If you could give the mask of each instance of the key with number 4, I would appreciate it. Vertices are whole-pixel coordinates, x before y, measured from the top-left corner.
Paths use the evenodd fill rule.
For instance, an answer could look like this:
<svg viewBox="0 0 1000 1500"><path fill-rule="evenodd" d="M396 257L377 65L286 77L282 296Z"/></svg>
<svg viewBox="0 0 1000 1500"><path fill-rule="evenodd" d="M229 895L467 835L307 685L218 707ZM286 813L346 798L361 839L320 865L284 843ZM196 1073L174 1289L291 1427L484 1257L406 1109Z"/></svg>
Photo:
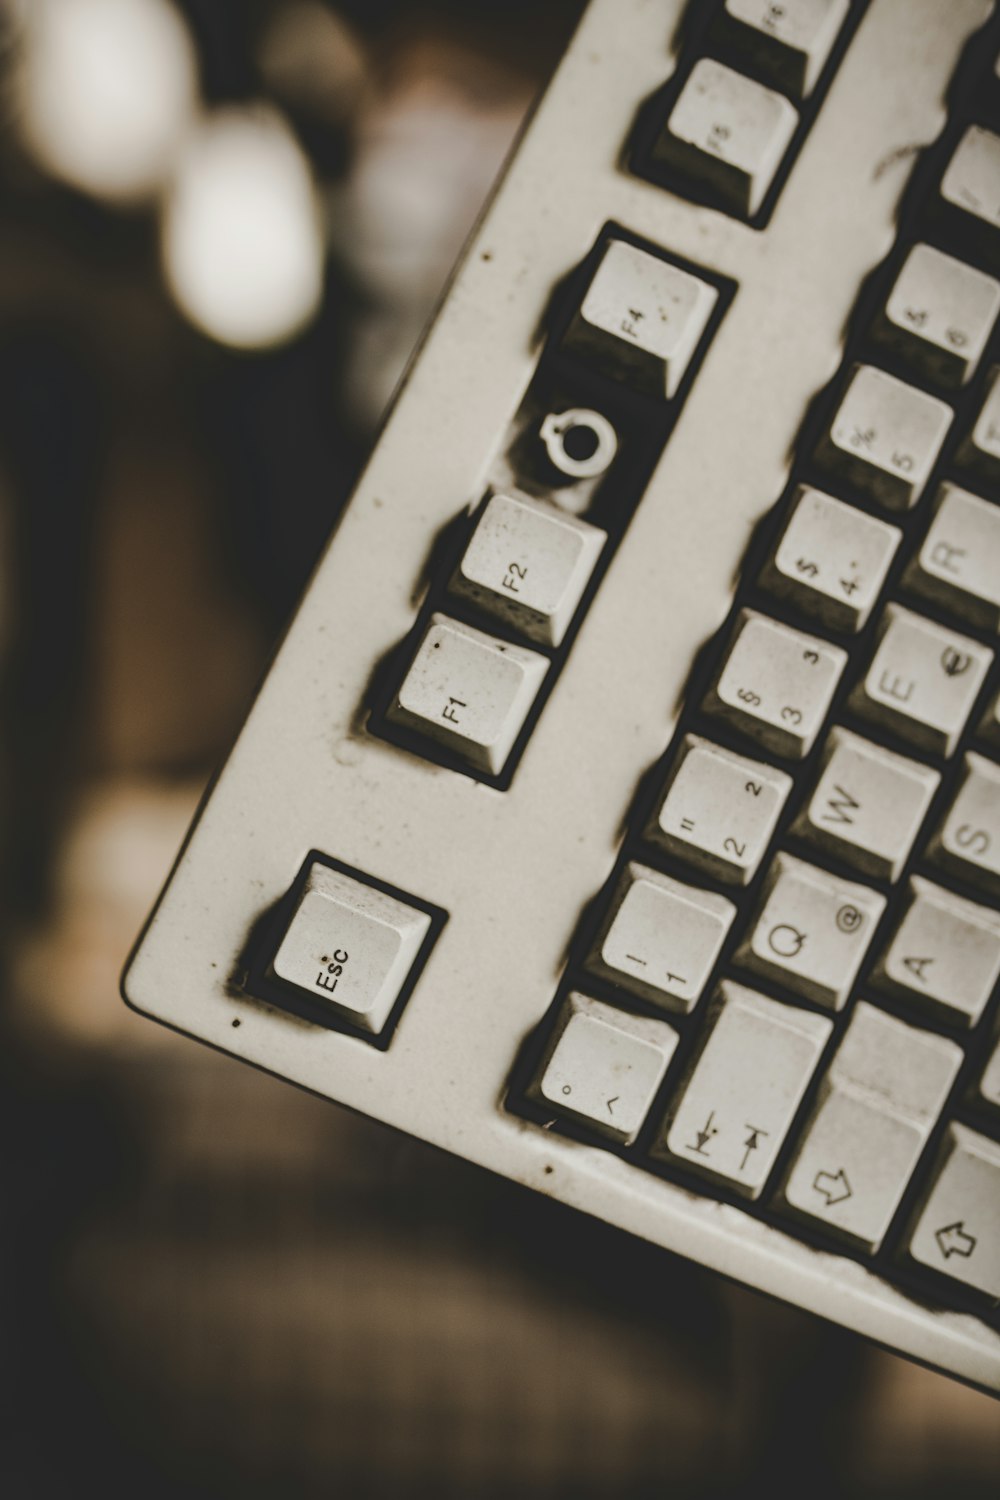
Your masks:
<svg viewBox="0 0 1000 1500"><path fill-rule="evenodd" d="M797 490L792 513L777 548L764 570L762 582L773 595L790 600L797 608L832 629L855 632L863 627L876 601L902 535L897 528L805 484Z"/></svg>

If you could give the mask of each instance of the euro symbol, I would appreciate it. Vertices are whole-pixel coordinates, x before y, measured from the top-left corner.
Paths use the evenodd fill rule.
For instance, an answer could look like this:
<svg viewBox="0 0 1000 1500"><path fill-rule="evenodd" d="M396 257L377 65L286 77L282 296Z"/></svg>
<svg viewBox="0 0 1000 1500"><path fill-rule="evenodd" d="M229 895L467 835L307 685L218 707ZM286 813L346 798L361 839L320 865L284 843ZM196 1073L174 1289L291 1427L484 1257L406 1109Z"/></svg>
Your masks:
<svg viewBox="0 0 1000 1500"><path fill-rule="evenodd" d="M806 934L800 931L789 924L778 924L768 932L768 943L771 948L779 957L787 959L794 957L800 952L806 940Z"/></svg>
<svg viewBox="0 0 1000 1500"><path fill-rule="evenodd" d="M953 647L949 646L941 654L941 665L946 675L952 677L962 675L969 667L972 659L968 653L962 652Z"/></svg>

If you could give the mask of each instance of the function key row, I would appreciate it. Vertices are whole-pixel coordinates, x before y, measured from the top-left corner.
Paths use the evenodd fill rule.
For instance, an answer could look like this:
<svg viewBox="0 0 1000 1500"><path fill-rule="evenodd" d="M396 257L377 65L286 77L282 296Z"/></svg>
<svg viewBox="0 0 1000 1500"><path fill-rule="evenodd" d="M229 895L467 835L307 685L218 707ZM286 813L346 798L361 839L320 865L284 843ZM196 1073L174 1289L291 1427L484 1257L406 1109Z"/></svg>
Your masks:
<svg viewBox="0 0 1000 1500"><path fill-rule="evenodd" d="M555 485L539 496L514 487L490 490L472 519L467 541L422 620L413 654L383 713L385 725L421 747L438 746L456 766L487 778L502 778L559 663L559 657L597 573L627 524L629 508L616 493L616 504L596 516L601 490L590 488L565 495ZM724 282L702 276L619 233L607 232L589 259L587 280L552 344L555 357L576 363L585 381L608 382L638 404L647 430L664 435L684 395L692 369L722 311ZM614 425L598 410L574 406L545 413L536 435L564 479L599 479L616 459L619 439Z"/></svg>
<svg viewBox="0 0 1000 1500"><path fill-rule="evenodd" d="M851 14L850 0L727 0L715 6L704 36L690 51L706 50L709 56L683 56L676 76L664 90L665 104L653 99L647 109L650 120L635 148L635 168L737 216L753 220L765 209L776 181L807 121L802 108L819 84Z"/></svg>

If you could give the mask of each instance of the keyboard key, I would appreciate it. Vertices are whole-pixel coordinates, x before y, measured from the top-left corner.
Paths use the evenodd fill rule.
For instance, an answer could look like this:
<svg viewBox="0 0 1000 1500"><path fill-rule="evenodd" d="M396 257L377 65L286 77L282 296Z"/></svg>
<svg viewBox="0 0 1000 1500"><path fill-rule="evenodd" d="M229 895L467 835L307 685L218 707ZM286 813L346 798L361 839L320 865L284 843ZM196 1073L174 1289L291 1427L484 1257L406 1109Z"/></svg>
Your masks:
<svg viewBox="0 0 1000 1500"><path fill-rule="evenodd" d="M985 1068L981 1076L977 1092L979 1101L991 1109L1000 1111L1000 1038L993 1047Z"/></svg>
<svg viewBox="0 0 1000 1500"><path fill-rule="evenodd" d="M1000 766L978 754L968 753L965 758L959 789L932 842L928 855L937 863L985 892L1000 896Z"/></svg>
<svg viewBox="0 0 1000 1500"><path fill-rule="evenodd" d="M652 1153L663 1159L682 1162L687 1169L726 1184L746 1199L758 1198L833 1028L829 1019L777 1002L730 981L723 981L701 1039L701 1047Z"/></svg>
<svg viewBox="0 0 1000 1500"><path fill-rule="evenodd" d="M956 457L958 463L973 470L995 483L1000 482L1000 366L992 368L986 380L983 399L971 431L964 439L958 450Z"/></svg>
<svg viewBox="0 0 1000 1500"><path fill-rule="evenodd" d="M817 450L817 461L874 501L892 510L907 510L919 499L934 466L953 417L948 404L874 367L863 364L855 367L830 429Z"/></svg>
<svg viewBox="0 0 1000 1500"><path fill-rule="evenodd" d="M962 616L970 623L994 632L1000 631L1000 508L953 484L943 484L938 494L935 514L923 544L906 572L906 584L915 592Z"/></svg>
<svg viewBox="0 0 1000 1500"><path fill-rule="evenodd" d="M662 803L647 836L670 853L727 884L746 885L751 880L768 845L793 782L785 772L737 754L698 737L688 735L681 745Z"/></svg>
<svg viewBox="0 0 1000 1500"><path fill-rule="evenodd" d="M784 1200L797 1216L821 1224L825 1230L870 1254L878 1250L961 1064L963 1051L951 1041L914 1028L865 1003L859 1001L820 1088L817 1100L783 1190Z"/></svg>
<svg viewBox="0 0 1000 1500"><path fill-rule="evenodd" d="M950 755L954 750L993 658L993 652L975 641L892 603L886 607L881 625L879 643L867 673L851 695L851 704L859 715L898 734L916 746L938 754Z"/></svg>
<svg viewBox="0 0 1000 1500"><path fill-rule="evenodd" d="M945 1021L966 1027L977 1024L1000 976L1000 915L943 889L917 875L909 883L906 908L877 969L875 979L879 986L914 1002Z"/></svg>
<svg viewBox="0 0 1000 1500"><path fill-rule="evenodd" d="M968 213L977 221L995 229L1000 228L1000 136L979 125L970 125L962 137L945 171L941 185L941 194L945 201Z"/></svg>
<svg viewBox="0 0 1000 1500"><path fill-rule="evenodd" d="M956 1122L948 1127L930 1190L909 1242L909 1252L916 1261L994 1299L1000 1298L1000 1145Z"/></svg>
<svg viewBox="0 0 1000 1500"><path fill-rule="evenodd" d="M994 748L1000 749L1000 692L995 692L992 697L979 726L978 733L981 738Z"/></svg>
<svg viewBox="0 0 1000 1500"><path fill-rule="evenodd" d="M623 874L610 909L588 961L588 967L596 973L635 992L652 1003L677 1011L690 1011L702 994L737 910L725 897L686 885L642 865L631 862Z"/></svg>
<svg viewBox="0 0 1000 1500"><path fill-rule="evenodd" d="M363 1029L373 1033L381 1030L399 995L431 925L430 915L322 863L312 864L294 914L271 964L273 973L284 982L304 992Z"/></svg>
<svg viewBox="0 0 1000 1500"><path fill-rule="evenodd" d="M474 768L496 773L503 767L534 700L549 665L545 656L502 641L437 613L431 619L420 646L389 713L389 719L441 743Z"/></svg>
<svg viewBox="0 0 1000 1500"><path fill-rule="evenodd" d="M528 1096L537 1102L580 1121L607 1138L626 1145L634 1141L654 1099L678 1040L676 1031L662 1021L634 1016L583 994L571 993L564 1002Z"/></svg>
<svg viewBox="0 0 1000 1500"><path fill-rule="evenodd" d="M800 98L806 97L815 86L849 11L849 0L782 0L781 4L766 0L726 0L725 15L734 25L725 28L725 37L745 52L755 74Z"/></svg>
<svg viewBox="0 0 1000 1500"><path fill-rule="evenodd" d="M611 239L565 336L565 345L635 388L660 397L674 397L718 299L717 288L656 255L622 240Z"/></svg>
<svg viewBox="0 0 1000 1500"><path fill-rule="evenodd" d="M897 528L807 485L798 488L792 513L772 559L765 568L762 583L772 593L793 603L795 607L829 628L849 632L860 631L878 597L902 534Z"/></svg>
<svg viewBox="0 0 1000 1500"><path fill-rule="evenodd" d="M840 648L750 610L745 610L739 615L727 654L704 706L706 711L724 719L768 749L793 760L807 756L822 726L848 655Z"/></svg>
<svg viewBox="0 0 1000 1500"><path fill-rule="evenodd" d="M895 881L901 873L941 778L937 771L882 748L838 726L830 731L824 750L823 767L815 790L794 824L794 832L813 845L840 858L867 876Z"/></svg>
<svg viewBox="0 0 1000 1500"><path fill-rule="evenodd" d="M735 958L747 970L778 982L797 995L836 1011L845 1003L886 904L885 897L865 886L844 880L781 852L767 875L764 893L748 934Z"/></svg>
<svg viewBox="0 0 1000 1500"><path fill-rule="evenodd" d="M653 159L662 166L676 169L713 193L735 212L751 216L759 210L798 125L798 113L786 98L713 59L703 58L696 62L653 148Z"/></svg>
<svg viewBox="0 0 1000 1500"><path fill-rule="evenodd" d="M452 594L469 599L532 641L555 648L563 640L607 538L605 533L594 526L519 495L495 494L488 500L449 586Z"/></svg>
<svg viewBox="0 0 1000 1500"><path fill-rule="evenodd" d="M916 373L953 390L970 380L983 353L1000 310L1000 281L924 243L912 247L901 269L875 331L879 340L897 352Z"/></svg>

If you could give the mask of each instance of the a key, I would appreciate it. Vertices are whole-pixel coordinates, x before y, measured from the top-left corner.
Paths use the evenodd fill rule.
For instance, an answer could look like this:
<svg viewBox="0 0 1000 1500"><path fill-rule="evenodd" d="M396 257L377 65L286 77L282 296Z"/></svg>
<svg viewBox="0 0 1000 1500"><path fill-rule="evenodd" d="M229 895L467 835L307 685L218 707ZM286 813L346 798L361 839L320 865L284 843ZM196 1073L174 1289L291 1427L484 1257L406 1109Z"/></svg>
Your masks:
<svg viewBox="0 0 1000 1500"><path fill-rule="evenodd" d="M375 1033L383 1028L431 927L430 915L326 865L313 862L294 913L270 966L274 975L365 1030Z"/></svg>
<svg viewBox="0 0 1000 1500"><path fill-rule="evenodd" d="M703 58L696 62L653 148L653 161L678 171L714 193L731 209L752 217L761 206L798 125L798 113L785 97L715 60Z"/></svg>
<svg viewBox="0 0 1000 1500"><path fill-rule="evenodd" d="M948 404L872 366L859 365L855 367L830 428L817 449L817 461L866 496L891 510L906 510L917 502L933 469L953 416Z"/></svg>
<svg viewBox="0 0 1000 1500"><path fill-rule="evenodd" d="M1000 1038L994 1045L978 1085L978 1101L992 1110L1000 1111Z"/></svg>
<svg viewBox="0 0 1000 1500"><path fill-rule="evenodd" d="M959 789L931 843L929 857L959 877L993 895L1000 895L1000 766L976 753L969 753L965 757Z"/></svg>
<svg viewBox="0 0 1000 1500"><path fill-rule="evenodd" d="M968 1028L978 1023L1000 974L1000 915L944 889L917 875L909 883L906 907L874 974L878 986L903 997L943 1020Z"/></svg>
<svg viewBox="0 0 1000 1500"><path fill-rule="evenodd" d="M537 1103L583 1122L603 1136L625 1145L634 1141L654 1099L678 1040L676 1032L663 1021L635 1016L580 993L571 993L565 1000L528 1094Z"/></svg>
<svg viewBox="0 0 1000 1500"><path fill-rule="evenodd" d="M655 1157L682 1163L687 1169L726 1184L748 1200L759 1197L833 1027L825 1017L777 1002L739 984L723 981L700 1039L700 1049L652 1150Z"/></svg>
<svg viewBox="0 0 1000 1500"><path fill-rule="evenodd" d="M1000 311L1000 281L931 246L920 243L910 249L875 329L878 339L899 354L916 373L950 389L959 388L973 376Z"/></svg>
<svg viewBox="0 0 1000 1500"><path fill-rule="evenodd" d="M849 11L849 0L781 0L780 4L767 0L726 0L721 36L746 54L753 74L799 98L805 98L815 86Z"/></svg>
<svg viewBox="0 0 1000 1500"><path fill-rule="evenodd" d="M808 754L822 726L847 657L842 649L751 610L744 610L739 614L727 654L704 703L705 711L724 719L771 751L791 759L800 759Z"/></svg>
<svg viewBox="0 0 1000 1500"><path fill-rule="evenodd" d="M622 240L609 239L599 264L564 338L565 346L596 363L626 384L660 397L672 398L676 393L717 302L718 290L707 282L649 252Z"/></svg>
<svg viewBox="0 0 1000 1500"><path fill-rule="evenodd" d="M858 1003L819 1090L818 1097L781 1194L791 1211L869 1254L878 1251L960 1066L963 1054L957 1044L908 1025L863 1002Z"/></svg>
<svg viewBox="0 0 1000 1500"><path fill-rule="evenodd" d="M909 1241L909 1252L915 1261L995 1299L1000 1297L1000 1144L956 1122L949 1126L932 1177L932 1184Z"/></svg>
<svg viewBox="0 0 1000 1500"><path fill-rule="evenodd" d="M906 583L911 590L962 616L970 622L993 632L1000 630L1000 508L953 484L947 483L941 486L936 502L936 510L924 541L906 573Z"/></svg>
<svg viewBox="0 0 1000 1500"><path fill-rule="evenodd" d="M816 788L794 823L794 832L811 844L844 860L864 875L895 881L901 873L941 778L937 771L887 750L843 728L834 727L826 740L822 770Z"/></svg>
<svg viewBox="0 0 1000 1500"><path fill-rule="evenodd" d="M861 629L878 597L902 534L897 528L805 484L796 493L792 512L776 551L765 567L761 583L773 594L789 600L798 609L832 629L853 633Z"/></svg>
<svg viewBox="0 0 1000 1500"><path fill-rule="evenodd" d="M967 128L954 152L942 179L941 194L944 200L971 215L974 221L995 231L988 243L995 259L1000 251L1000 202L1000 136L982 126L973 124Z"/></svg>
<svg viewBox="0 0 1000 1500"><path fill-rule="evenodd" d="M993 694L980 723L978 732L980 737L989 745L996 749L1000 749L1000 691Z"/></svg>
<svg viewBox="0 0 1000 1500"><path fill-rule="evenodd" d="M753 877L769 842L793 782L785 772L735 753L699 737L687 735L680 748L661 804L647 835L655 843L688 864L730 885L746 885Z"/></svg>
<svg viewBox="0 0 1000 1500"><path fill-rule="evenodd" d="M546 658L533 651L503 642L441 614L434 614L387 717L442 744L474 768L495 773L501 771L536 696L549 665Z"/></svg>
<svg viewBox="0 0 1000 1500"><path fill-rule="evenodd" d="M495 494L488 500L449 586L452 594L469 599L534 642L556 648L563 640L606 540L606 534L594 526L520 495Z"/></svg>
<svg viewBox="0 0 1000 1500"><path fill-rule="evenodd" d="M886 607L880 626L880 639L869 669L851 695L851 705L860 716L884 726L921 749L948 756L954 750L993 658L993 653L978 642L892 603Z"/></svg>
<svg viewBox="0 0 1000 1500"><path fill-rule="evenodd" d="M736 956L736 962L746 970L778 982L797 995L836 1011L844 1005L886 904L884 896L862 885L846 881L784 853L778 853L767 876L764 892L748 933Z"/></svg>
<svg viewBox="0 0 1000 1500"><path fill-rule="evenodd" d="M972 429L963 440L956 454L957 462L995 483L1000 482L1000 366L991 369L986 379L983 398Z"/></svg>
<svg viewBox="0 0 1000 1500"><path fill-rule="evenodd" d="M623 873L612 904L588 960L588 967L600 976L623 985L644 998L670 1010L687 1012L693 1008L705 987L737 909L725 897L683 884L640 864L630 863Z"/></svg>

